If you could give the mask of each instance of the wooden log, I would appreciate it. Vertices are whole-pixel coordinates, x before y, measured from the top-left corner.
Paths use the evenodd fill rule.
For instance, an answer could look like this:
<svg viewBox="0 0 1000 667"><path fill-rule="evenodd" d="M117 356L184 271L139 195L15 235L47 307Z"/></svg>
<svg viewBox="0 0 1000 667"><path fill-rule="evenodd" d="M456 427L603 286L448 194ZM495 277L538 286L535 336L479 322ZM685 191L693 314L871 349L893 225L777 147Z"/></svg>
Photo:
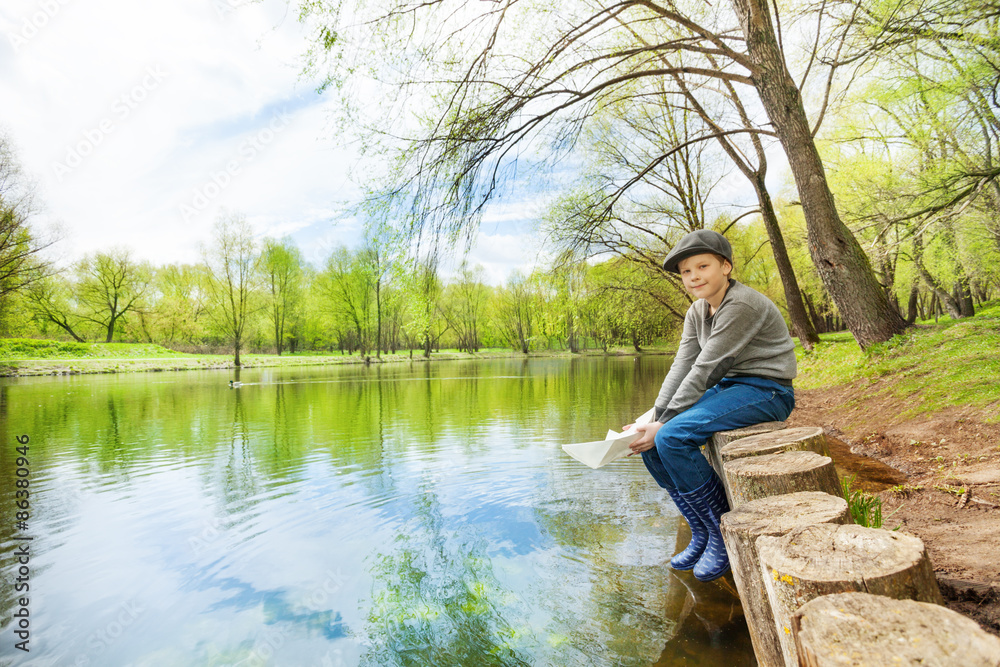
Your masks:
<svg viewBox="0 0 1000 667"><path fill-rule="evenodd" d="M909 600L898 600L866 593L841 593L817 598L803 605L792 617L792 631L801 666L810 667L828 667L852 665L929 665L965 667L997 667L1000 663L1000 640L984 631L972 620L954 611L937 605Z"/></svg>
<svg viewBox="0 0 1000 667"><path fill-rule="evenodd" d="M782 453L748 457L727 462L724 466L730 495L730 508L735 509L744 503L757 499L801 491L822 491L838 497L843 497L843 492L831 458L809 451L791 451Z"/></svg>
<svg viewBox="0 0 1000 667"><path fill-rule="evenodd" d="M783 429L740 439L723 446L719 453L723 464L730 461L746 457L780 453L786 451L812 451L823 456L829 456L830 453L823 427L801 427L790 429Z"/></svg>
<svg viewBox="0 0 1000 667"><path fill-rule="evenodd" d="M702 449L703 454L725 485L725 477L722 460L719 453L722 448L735 440L773 431L784 429L786 422L766 422L743 428L715 433Z"/></svg>
<svg viewBox="0 0 1000 667"><path fill-rule="evenodd" d="M909 599L937 604L944 604L931 565L922 541L917 537L854 525L819 524L792 529L783 537L758 537L757 545L763 577L786 665L798 665L796 648L791 633L791 616L802 605L820 596L845 592L868 592L898 599Z"/></svg>
<svg viewBox="0 0 1000 667"><path fill-rule="evenodd" d="M782 536L797 527L820 523L843 524L852 522L849 509L845 499L815 490L774 496L748 502L722 516L721 531L729 556L733 575L741 600L758 664L762 667L782 667L784 659L767 595L756 544L760 536Z"/></svg>

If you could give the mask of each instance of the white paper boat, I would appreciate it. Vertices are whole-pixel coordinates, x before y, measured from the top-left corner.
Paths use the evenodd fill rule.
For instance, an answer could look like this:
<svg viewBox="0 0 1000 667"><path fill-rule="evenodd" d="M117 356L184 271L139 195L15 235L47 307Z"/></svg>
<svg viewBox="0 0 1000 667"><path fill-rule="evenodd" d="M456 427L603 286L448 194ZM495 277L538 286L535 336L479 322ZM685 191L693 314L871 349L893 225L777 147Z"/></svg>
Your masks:
<svg viewBox="0 0 1000 667"><path fill-rule="evenodd" d="M605 440L592 442L562 445L562 448L572 457L590 467L596 469L626 456L631 453L629 445L641 434L633 428L623 433L618 433L609 429ZM652 420L654 410L652 409L635 420L636 425L648 423Z"/></svg>

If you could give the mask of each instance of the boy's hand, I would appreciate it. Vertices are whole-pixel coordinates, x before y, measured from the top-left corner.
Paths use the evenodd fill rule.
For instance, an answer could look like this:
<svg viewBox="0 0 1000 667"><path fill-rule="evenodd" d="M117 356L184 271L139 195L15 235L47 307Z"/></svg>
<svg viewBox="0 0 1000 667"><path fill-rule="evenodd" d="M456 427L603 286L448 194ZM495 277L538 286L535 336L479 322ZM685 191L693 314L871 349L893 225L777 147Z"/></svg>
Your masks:
<svg viewBox="0 0 1000 667"><path fill-rule="evenodd" d="M658 422L651 422L649 423L635 426L635 429L641 433L640 437L630 444L630 448L632 452L629 456L643 452L653 448L655 444L655 436L662 424Z"/></svg>

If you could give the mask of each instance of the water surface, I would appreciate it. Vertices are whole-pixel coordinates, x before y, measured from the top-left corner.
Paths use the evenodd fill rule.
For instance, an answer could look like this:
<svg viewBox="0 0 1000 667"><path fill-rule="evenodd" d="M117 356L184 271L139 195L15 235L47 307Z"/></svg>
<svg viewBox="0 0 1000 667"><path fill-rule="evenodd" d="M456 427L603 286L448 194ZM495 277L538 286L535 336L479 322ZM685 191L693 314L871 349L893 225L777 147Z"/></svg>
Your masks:
<svg viewBox="0 0 1000 667"><path fill-rule="evenodd" d="M23 665L754 665L741 611L725 581L705 585L665 567L679 537L676 511L636 457L593 471L564 455L558 444L597 439L648 408L670 363L667 357L506 360L244 370L240 389L228 388L229 374L217 371L0 380L0 548L2 563L0 663ZM15 550L30 536L30 654L15 650ZM29 434L30 511L27 529L16 527L16 435Z"/></svg>

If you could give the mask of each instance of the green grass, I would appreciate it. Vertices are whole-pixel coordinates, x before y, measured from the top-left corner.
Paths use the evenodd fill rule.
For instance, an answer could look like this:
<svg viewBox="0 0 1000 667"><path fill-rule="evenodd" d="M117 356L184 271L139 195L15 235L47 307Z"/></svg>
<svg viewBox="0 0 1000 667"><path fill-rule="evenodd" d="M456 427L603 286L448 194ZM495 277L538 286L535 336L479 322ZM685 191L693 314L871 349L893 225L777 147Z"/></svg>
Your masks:
<svg viewBox="0 0 1000 667"><path fill-rule="evenodd" d="M856 400L885 395L903 399L908 406L900 416L907 418L951 407L969 406L1000 411L1000 302L992 302L981 308L975 317L961 320L942 319L936 324L932 321L923 322L885 343L874 345L863 352L849 333L823 334L820 345L808 353L797 346L799 370L796 386L804 389L832 387L857 383L863 388Z"/></svg>
<svg viewBox="0 0 1000 667"><path fill-rule="evenodd" d="M232 354L186 354L151 344L117 343L82 343L27 339L0 339L0 377L59 374L140 372L213 368L217 369L232 368ZM241 354L241 362L246 367L263 367L354 364L363 363L364 359L357 353L350 355L326 351L301 351L293 354ZM432 352L430 360L487 359L498 358L526 358L523 354L507 348L486 348L473 355L450 348ZM402 350L392 354L382 354L380 362L421 362L426 360L421 350ZM530 357L566 357L575 356L565 350L531 350ZM673 347L657 345L642 348L646 354L665 354L674 352ZM631 356L637 354L630 348L611 348L607 354L614 356ZM584 351L585 356L600 356L605 354L601 349Z"/></svg>
<svg viewBox="0 0 1000 667"><path fill-rule="evenodd" d="M879 528L883 527L882 502L878 496L853 487L856 480L856 475L849 475L841 478L841 486L853 520L856 525L872 528Z"/></svg>
<svg viewBox="0 0 1000 667"><path fill-rule="evenodd" d="M0 339L0 360L27 360L120 358L124 359L141 358L189 356L153 344L101 343L84 343L29 339Z"/></svg>

